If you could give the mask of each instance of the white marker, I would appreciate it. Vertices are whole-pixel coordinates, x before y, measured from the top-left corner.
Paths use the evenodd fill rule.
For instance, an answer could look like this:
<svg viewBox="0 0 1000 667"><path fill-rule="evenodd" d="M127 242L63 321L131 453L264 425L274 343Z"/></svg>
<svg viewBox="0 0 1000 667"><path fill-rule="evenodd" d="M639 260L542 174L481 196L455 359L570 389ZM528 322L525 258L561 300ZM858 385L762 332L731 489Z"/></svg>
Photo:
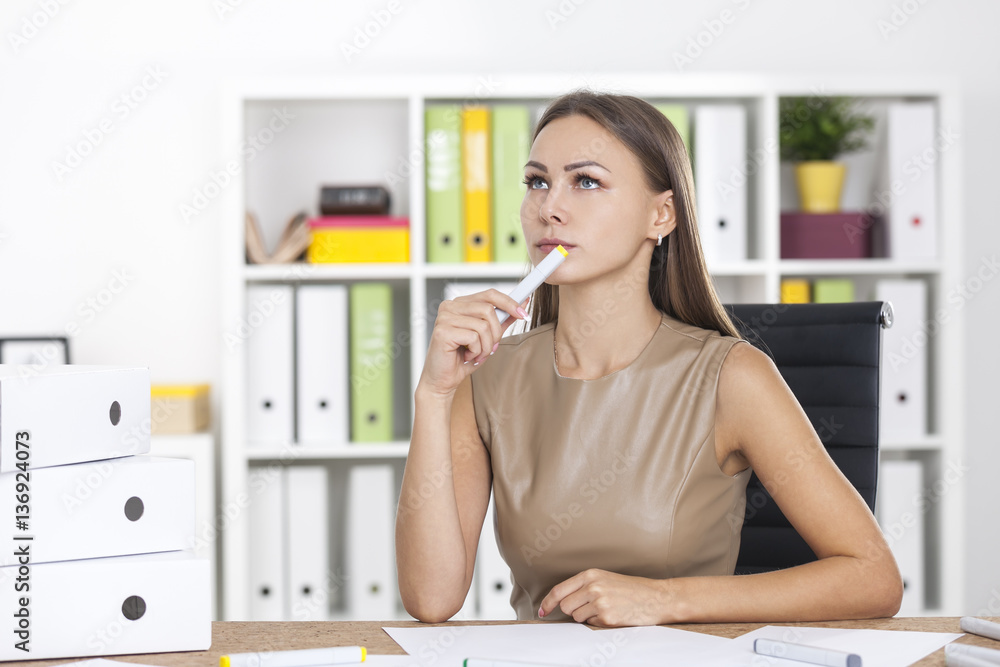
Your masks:
<svg viewBox="0 0 1000 667"><path fill-rule="evenodd" d="M962 631L986 637L1000 641L1000 624L975 617L965 616L960 619L960 627Z"/></svg>
<svg viewBox="0 0 1000 667"><path fill-rule="evenodd" d="M553 249L508 295L519 304L536 290L545 280L565 259L569 252L560 245ZM497 307L496 312L500 324L504 323L511 315Z"/></svg>
<svg viewBox="0 0 1000 667"><path fill-rule="evenodd" d="M464 667L553 667L550 665L539 663L520 662L475 658L468 658L464 660Z"/></svg>
<svg viewBox="0 0 1000 667"><path fill-rule="evenodd" d="M976 661L993 665L1000 665L1000 650L993 649L974 645L952 643L945 646L946 659L949 665L955 664L955 657L960 656L975 659Z"/></svg>
<svg viewBox="0 0 1000 667"><path fill-rule="evenodd" d="M345 664L360 664L365 661L367 653L365 647L353 646L349 647L339 647L237 654L220 656L220 667L299 667L336 665Z"/></svg>
<svg viewBox="0 0 1000 667"><path fill-rule="evenodd" d="M799 661L827 667L862 667L862 660L859 655L839 651L816 647L761 638L754 640L754 652L761 655Z"/></svg>

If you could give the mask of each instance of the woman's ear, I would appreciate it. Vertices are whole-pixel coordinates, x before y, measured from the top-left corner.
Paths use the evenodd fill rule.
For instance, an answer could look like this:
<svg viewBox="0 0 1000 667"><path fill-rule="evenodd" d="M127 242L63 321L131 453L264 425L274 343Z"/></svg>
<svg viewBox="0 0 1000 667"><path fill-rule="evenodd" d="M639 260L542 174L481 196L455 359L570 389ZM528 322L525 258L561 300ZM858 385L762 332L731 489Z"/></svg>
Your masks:
<svg viewBox="0 0 1000 667"><path fill-rule="evenodd" d="M657 195L655 199L656 203L657 217L653 225L653 234L659 234L666 238L676 227L676 211L674 205L673 190L668 190Z"/></svg>

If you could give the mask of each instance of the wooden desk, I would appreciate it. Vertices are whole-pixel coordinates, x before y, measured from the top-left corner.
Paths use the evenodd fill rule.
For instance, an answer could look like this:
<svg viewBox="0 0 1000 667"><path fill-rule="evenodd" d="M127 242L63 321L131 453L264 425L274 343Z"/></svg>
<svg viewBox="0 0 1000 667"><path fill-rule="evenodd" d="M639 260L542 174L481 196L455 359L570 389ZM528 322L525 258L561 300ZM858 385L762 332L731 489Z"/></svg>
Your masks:
<svg viewBox="0 0 1000 667"><path fill-rule="evenodd" d="M381 627L428 627L418 622L389 621L385 622L214 622L212 648L204 652L168 653L108 657L114 660L166 667L218 667L220 655L267 650L287 650L344 645L363 645L373 654L405 654ZM943 632L960 633L959 618L899 618L872 620L788 624L782 623L772 625L794 625L838 628ZM768 624L760 623L680 625L674 627L730 638L734 638ZM47 667L76 661L67 659L6 662L3 667ZM968 633L957 642L1000 649L1000 642ZM923 666L945 666L945 657L943 648L916 664ZM456 622L451 625L487 625L507 622Z"/></svg>

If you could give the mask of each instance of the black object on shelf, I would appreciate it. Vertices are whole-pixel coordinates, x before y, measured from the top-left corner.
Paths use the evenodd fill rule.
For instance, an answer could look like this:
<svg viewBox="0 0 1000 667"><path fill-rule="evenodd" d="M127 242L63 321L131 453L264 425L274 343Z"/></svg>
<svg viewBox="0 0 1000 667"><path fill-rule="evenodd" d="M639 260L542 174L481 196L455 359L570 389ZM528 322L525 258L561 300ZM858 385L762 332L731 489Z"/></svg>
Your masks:
<svg viewBox="0 0 1000 667"><path fill-rule="evenodd" d="M389 215L391 199L389 191L385 187L378 185L370 186L325 186L321 188L320 202L319 206L321 215L356 215L360 214Z"/></svg>

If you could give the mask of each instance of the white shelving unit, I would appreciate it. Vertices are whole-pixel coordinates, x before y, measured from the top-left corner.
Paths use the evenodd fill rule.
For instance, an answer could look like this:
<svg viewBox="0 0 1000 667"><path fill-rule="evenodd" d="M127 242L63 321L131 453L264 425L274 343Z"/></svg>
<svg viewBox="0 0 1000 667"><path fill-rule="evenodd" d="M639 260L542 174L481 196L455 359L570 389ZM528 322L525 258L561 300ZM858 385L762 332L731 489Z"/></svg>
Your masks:
<svg viewBox="0 0 1000 667"><path fill-rule="evenodd" d="M323 80L235 81L224 93L222 163L236 160L242 173L218 194L223 218L221 271L223 333L232 332L245 315L246 286L256 283L346 283L368 280L388 281L406 303L407 318L396 318L398 330L407 330L412 342L399 360L407 372L409 402L396 400L396 420L407 432L413 420L412 397L421 369L440 289L446 280L517 280L526 268L519 264L425 264L423 124L425 106L430 103L524 102L537 111L555 96L582 86L636 95L650 101L688 104L728 102L743 104L748 112L747 149L763 157L748 176L748 259L739 263L709 266L723 302L778 302L782 278L850 277L856 280L856 296L864 301L872 281L885 277L919 278L928 282L928 314L950 307L945 297L962 280L961 237L960 146L941 152L936 163L939 188L939 257L933 261L861 260L780 260L779 219L794 191L776 150L757 150L778 144L778 105L781 96L852 95L866 99L880 119L873 151L848 158L847 193L869 202L874 159L884 132L884 107L890 101L933 100L937 105L939 126L961 132L957 89L951 81L921 78L838 76L794 77L726 75L623 74L598 80L566 75L492 75L488 82L471 75L337 77ZM273 244L285 219L302 208L314 212L320 184L383 182L392 176L393 215L409 215L411 227L410 264L246 266L244 259L243 218L248 207L259 217L267 241ZM221 507L241 507L246 497L249 465L306 459L330 462L371 459L396 462L400 469L409 445L406 433L394 442L296 450L295 444L263 450L246 448L243 348L231 349L220 340L223 361L221 471ZM883 442L884 457L922 460L929 491L949 467L963 460L961 336L962 311L957 308L928 344L930 434L914 441ZM956 486L934 495L926 510L926 613L937 615L961 614L964 509L960 491ZM228 621L248 618L248 528L244 512L235 511L222 536L222 613ZM277 112L293 116L280 131L260 134ZM263 148L251 154L242 152L249 137L257 137Z"/></svg>

